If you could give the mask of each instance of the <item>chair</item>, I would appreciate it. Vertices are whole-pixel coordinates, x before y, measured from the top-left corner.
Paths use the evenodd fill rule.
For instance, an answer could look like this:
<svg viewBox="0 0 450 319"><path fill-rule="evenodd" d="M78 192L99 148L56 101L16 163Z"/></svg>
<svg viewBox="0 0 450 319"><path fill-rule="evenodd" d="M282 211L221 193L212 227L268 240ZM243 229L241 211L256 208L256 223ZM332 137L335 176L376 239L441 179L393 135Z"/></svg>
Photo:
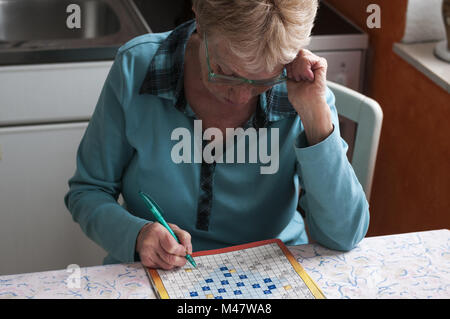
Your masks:
<svg viewBox="0 0 450 319"><path fill-rule="evenodd" d="M349 149L348 156L356 175L364 190L367 199L369 202L380 135L383 117L383 113L379 104L374 100L342 85L327 80L327 85L331 89L335 96L336 100L335 104L340 118L340 124L341 136L349 145ZM352 128L352 121L354 123Z"/></svg>

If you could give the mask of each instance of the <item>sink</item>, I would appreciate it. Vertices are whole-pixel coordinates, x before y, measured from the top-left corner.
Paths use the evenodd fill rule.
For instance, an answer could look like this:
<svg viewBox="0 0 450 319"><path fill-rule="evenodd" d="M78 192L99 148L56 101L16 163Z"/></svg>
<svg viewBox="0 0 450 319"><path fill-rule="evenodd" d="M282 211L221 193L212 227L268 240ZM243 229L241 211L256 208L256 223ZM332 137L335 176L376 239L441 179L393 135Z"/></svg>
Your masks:
<svg viewBox="0 0 450 319"><path fill-rule="evenodd" d="M0 41L5 42L13 42L35 40L60 39L81 38L94 38L116 33L120 28L120 23L118 17L107 3L96 0L86 0L77 2L80 8L80 14L81 28L77 28L71 29L66 26L66 20L72 11L66 14L66 8L70 5L72 1L51 0L0 0Z"/></svg>
<svg viewBox="0 0 450 319"><path fill-rule="evenodd" d="M127 41L137 36L151 31L132 0L0 0L0 65L65 62L113 59L118 48ZM69 28L66 24L67 19L74 11L65 12L69 4L77 4L80 9L81 28Z"/></svg>

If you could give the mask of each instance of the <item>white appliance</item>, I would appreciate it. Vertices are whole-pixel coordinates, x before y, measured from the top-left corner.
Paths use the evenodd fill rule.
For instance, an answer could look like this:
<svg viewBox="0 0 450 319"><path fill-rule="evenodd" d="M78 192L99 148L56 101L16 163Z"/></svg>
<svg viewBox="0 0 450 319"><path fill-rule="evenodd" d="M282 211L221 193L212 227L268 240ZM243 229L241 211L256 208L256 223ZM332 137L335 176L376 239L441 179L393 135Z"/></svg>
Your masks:
<svg viewBox="0 0 450 319"><path fill-rule="evenodd" d="M82 266L99 265L106 254L98 245L89 240L74 221L64 204L64 196L68 190L68 179L74 174L77 148L96 104L102 87L113 61L94 62L8 66L0 67L0 275L60 269L64 269L71 264Z"/></svg>

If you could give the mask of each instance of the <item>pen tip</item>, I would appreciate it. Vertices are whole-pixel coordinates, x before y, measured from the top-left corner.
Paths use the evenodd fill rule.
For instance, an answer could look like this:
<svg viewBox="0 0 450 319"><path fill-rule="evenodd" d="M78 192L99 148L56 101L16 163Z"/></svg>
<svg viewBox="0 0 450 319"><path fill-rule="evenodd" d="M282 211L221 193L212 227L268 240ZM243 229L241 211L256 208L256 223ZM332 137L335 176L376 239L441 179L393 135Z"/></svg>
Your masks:
<svg viewBox="0 0 450 319"><path fill-rule="evenodd" d="M186 258L191 264L195 269L197 266L196 262L195 261L191 255L187 254L186 257Z"/></svg>

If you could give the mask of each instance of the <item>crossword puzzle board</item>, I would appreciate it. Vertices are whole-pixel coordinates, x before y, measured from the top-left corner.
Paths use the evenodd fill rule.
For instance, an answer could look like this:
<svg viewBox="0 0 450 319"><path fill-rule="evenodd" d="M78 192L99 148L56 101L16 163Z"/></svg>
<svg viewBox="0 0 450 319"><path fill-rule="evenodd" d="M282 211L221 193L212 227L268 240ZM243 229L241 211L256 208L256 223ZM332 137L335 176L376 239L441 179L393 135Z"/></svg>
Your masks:
<svg viewBox="0 0 450 319"><path fill-rule="evenodd" d="M197 265L195 269L188 261L184 266L170 270L163 270L146 268L147 273L158 297L164 299L232 299L243 298L252 299L256 298L301 299L325 298L321 291L286 247L279 239L273 239L220 249L193 253Z"/></svg>

